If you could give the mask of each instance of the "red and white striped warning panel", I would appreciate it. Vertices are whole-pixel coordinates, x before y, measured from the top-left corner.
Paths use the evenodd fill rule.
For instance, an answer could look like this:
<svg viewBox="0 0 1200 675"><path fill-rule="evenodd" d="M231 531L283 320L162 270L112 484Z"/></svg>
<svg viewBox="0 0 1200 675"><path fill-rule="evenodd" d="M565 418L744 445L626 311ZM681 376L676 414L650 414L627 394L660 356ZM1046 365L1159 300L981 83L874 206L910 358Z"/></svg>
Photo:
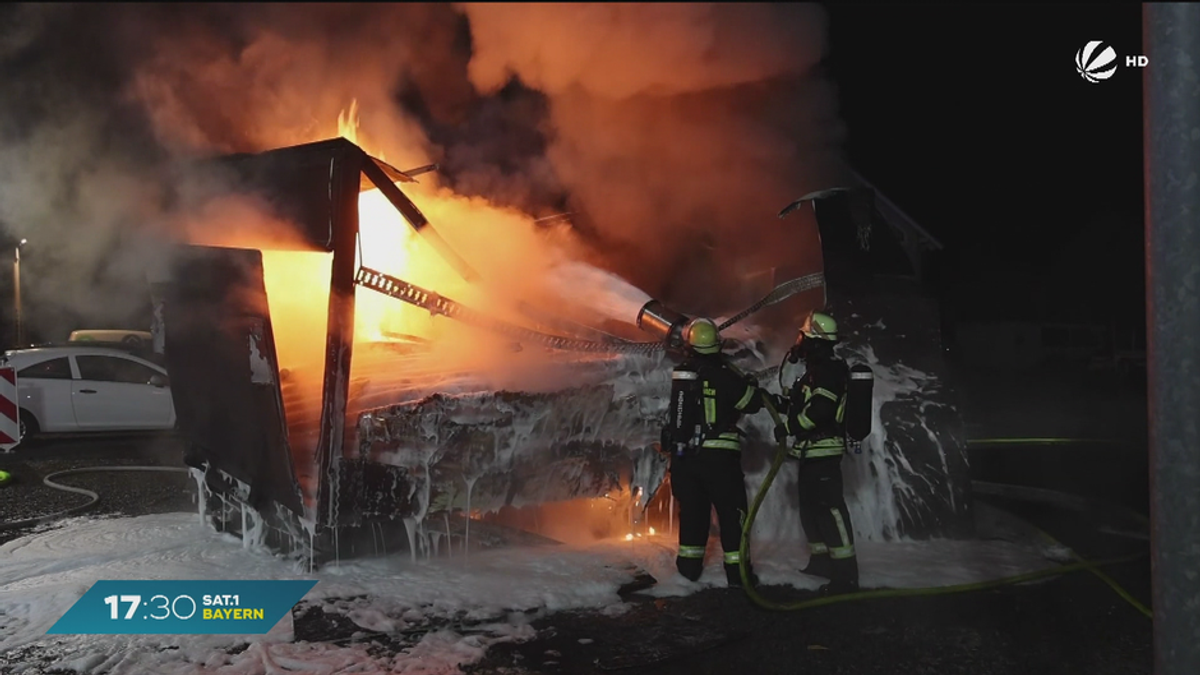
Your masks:
<svg viewBox="0 0 1200 675"><path fill-rule="evenodd" d="M0 367L0 448L7 450L19 443L20 439L19 408L17 388L17 380L15 370L11 367Z"/></svg>

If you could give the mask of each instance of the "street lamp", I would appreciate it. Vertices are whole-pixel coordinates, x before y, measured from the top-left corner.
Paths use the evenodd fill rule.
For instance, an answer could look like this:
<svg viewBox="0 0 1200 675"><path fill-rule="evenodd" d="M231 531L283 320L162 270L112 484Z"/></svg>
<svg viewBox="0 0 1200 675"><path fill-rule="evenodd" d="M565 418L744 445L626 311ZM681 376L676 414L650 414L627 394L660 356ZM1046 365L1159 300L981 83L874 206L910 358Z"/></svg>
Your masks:
<svg viewBox="0 0 1200 675"><path fill-rule="evenodd" d="M14 250L14 297L16 343L14 347L21 347L24 343L24 334L22 320L21 287L20 278L20 253L21 247L27 243L27 239L22 238Z"/></svg>

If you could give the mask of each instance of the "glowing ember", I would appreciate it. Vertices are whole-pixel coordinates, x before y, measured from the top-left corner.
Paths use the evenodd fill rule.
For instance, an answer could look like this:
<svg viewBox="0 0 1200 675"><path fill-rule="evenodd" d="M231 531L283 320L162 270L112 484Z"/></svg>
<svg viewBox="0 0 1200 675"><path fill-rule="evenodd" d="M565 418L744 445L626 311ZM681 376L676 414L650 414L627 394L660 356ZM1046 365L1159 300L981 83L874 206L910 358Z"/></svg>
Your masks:
<svg viewBox="0 0 1200 675"><path fill-rule="evenodd" d="M654 527L649 527L648 531L650 535L655 535L656 533L656 531Z"/></svg>
<svg viewBox="0 0 1200 675"><path fill-rule="evenodd" d="M630 533L625 536L625 540L628 541L632 541L634 538L634 533Z"/></svg>

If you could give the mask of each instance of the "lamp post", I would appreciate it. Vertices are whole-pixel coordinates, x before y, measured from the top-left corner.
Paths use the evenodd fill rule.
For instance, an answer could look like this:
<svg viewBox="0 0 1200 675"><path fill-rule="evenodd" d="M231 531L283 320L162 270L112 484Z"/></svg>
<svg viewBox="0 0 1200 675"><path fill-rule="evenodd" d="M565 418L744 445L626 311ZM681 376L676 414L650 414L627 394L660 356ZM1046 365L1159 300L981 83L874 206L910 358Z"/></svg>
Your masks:
<svg viewBox="0 0 1200 675"><path fill-rule="evenodd" d="M13 270L14 286L14 297L15 331L16 343L13 347L20 347L24 345L24 334L22 320L21 285L20 280L20 253L21 247L27 243L27 239L22 239L14 249L14 266Z"/></svg>

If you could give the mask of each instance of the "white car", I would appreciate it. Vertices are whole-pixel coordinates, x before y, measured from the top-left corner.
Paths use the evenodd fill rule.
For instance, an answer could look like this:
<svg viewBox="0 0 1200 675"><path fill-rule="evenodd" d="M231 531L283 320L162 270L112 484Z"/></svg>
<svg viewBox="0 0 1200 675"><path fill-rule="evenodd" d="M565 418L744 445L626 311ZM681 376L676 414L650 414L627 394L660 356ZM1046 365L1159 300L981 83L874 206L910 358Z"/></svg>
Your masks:
<svg viewBox="0 0 1200 675"><path fill-rule="evenodd" d="M166 370L160 366L115 348L81 346L77 347L39 347L6 351L4 360L16 370L22 438L40 433L170 430L175 426L176 417Z"/></svg>

